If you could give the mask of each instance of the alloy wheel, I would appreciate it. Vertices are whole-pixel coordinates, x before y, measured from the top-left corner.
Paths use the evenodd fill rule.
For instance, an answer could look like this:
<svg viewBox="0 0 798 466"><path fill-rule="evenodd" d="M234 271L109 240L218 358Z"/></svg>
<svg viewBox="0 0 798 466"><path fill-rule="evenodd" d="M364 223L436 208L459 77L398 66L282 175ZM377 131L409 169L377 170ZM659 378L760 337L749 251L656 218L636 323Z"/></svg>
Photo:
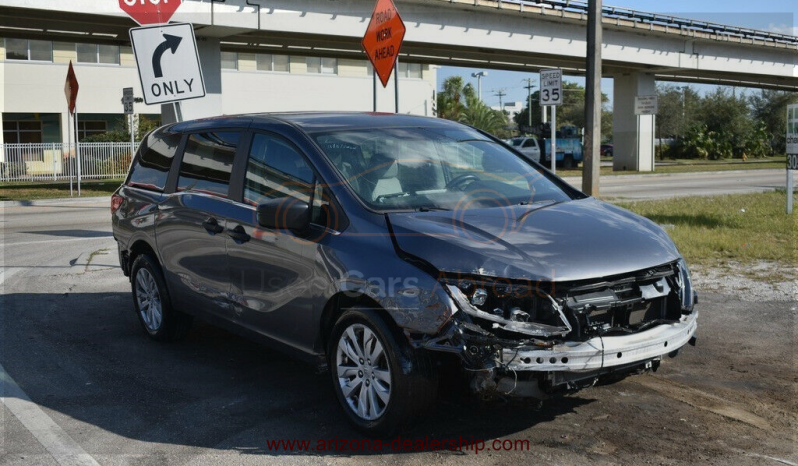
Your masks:
<svg viewBox="0 0 798 466"><path fill-rule="evenodd" d="M160 328L163 316L163 311L161 299L157 284L151 272L145 268L141 267L136 274L136 297L140 314L146 327L151 331L155 332Z"/></svg>

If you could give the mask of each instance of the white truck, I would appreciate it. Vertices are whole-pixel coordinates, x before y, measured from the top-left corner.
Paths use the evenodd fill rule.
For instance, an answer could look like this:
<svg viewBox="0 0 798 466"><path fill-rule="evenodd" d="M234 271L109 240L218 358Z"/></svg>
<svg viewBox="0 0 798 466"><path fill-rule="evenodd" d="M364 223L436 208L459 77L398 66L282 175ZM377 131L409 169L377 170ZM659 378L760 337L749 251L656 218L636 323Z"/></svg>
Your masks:
<svg viewBox="0 0 798 466"><path fill-rule="evenodd" d="M533 137L516 137L507 141L508 144L534 162L540 162L541 150L537 138Z"/></svg>

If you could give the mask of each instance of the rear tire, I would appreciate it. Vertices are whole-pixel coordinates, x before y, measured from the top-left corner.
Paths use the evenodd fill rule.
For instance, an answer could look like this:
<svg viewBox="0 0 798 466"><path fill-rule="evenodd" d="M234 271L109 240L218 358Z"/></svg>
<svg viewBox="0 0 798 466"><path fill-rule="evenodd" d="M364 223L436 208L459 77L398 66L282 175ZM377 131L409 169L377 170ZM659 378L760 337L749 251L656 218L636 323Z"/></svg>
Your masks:
<svg viewBox="0 0 798 466"><path fill-rule="evenodd" d="M148 254L141 254L135 260L131 268L131 281L134 305L135 310L141 324L149 337L157 341L173 341L184 337L188 332L192 323L191 317L174 309L171 304L169 293L158 261Z"/></svg>
<svg viewBox="0 0 798 466"><path fill-rule="evenodd" d="M430 355L422 350L413 349L399 331L388 323L375 310L364 308L354 308L344 312L334 326L328 344L327 353L333 387L339 402L348 420L359 431L371 437L387 437L406 427L427 412L437 396L437 374Z"/></svg>

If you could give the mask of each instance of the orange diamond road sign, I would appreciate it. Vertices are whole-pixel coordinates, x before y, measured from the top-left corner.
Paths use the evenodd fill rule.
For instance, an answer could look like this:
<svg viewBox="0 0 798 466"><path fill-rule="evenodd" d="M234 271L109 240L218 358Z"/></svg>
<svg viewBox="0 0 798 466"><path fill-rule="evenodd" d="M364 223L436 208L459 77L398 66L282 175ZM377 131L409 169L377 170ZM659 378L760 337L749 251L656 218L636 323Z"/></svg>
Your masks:
<svg viewBox="0 0 798 466"><path fill-rule="evenodd" d="M406 28L392 0L377 0L377 2L365 35L362 41L362 46L372 64L384 87L386 87L394 67L406 32Z"/></svg>
<svg viewBox="0 0 798 466"><path fill-rule="evenodd" d="M75 114L76 101L78 93L79 86L73 66L71 61L70 61L64 90L70 114Z"/></svg>

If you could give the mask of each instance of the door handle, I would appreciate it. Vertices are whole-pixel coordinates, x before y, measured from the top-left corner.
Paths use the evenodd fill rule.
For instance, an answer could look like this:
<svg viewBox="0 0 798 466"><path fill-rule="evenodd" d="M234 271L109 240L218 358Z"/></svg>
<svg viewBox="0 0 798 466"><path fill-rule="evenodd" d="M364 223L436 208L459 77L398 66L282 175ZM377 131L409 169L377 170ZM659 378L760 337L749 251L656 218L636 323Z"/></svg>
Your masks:
<svg viewBox="0 0 798 466"><path fill-rule="evenodd" d="M214 217L209 218L202 224L206 231L212 235L220 233L224 231L224 227L222 227Z"/></svg>
<svg viewBox="0 0 798 466"><path fill-rule="evenodd" d="M228 234L235 242L240 244L248 242L251 238L251 236L247 234L242 226L238 225L237 227L233 229L228 231Z"/></svg>

